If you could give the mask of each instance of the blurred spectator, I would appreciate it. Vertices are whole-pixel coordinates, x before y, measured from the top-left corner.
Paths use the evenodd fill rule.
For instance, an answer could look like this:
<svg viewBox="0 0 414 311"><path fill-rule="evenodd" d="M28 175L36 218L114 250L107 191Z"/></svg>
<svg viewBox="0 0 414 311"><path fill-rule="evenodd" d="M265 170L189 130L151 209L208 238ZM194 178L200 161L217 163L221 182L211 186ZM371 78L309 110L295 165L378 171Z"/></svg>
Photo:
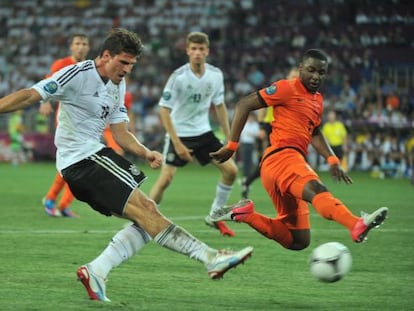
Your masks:
<svg viewBox="0 0 414 311"><path fill-rule="evenodd" d="M338 158L342 161L347 152L346 148L347 136L347 131L345 126L342 121L337 119L336 111L332 110L327 113L327 118L326 122L322 125L322 131L332 149Z"/></svg>
<svg viewBox="0 0 414 311"><path fill-rule="evenodd" d="M247 178L252 172L252 169L255 168L254 161L258 160L253 158L257 154L256 149L256 141L259 135L259 129L260 131L259 125L256 114L250 113L246 123L241 133L239 142L240 142L239 154L242 165L243 178Z"/></svg>
<svg viewBox="0 0 414 311"><path fill-rule="evenodd" d="M23 110L18 110L10 115L8 125L8 130L10 142L10 148L12 152L11 161L13 165L17 165L26 162L32 158L32 147L30 143L26 142L23 135L26 131L25 127L23 123Z"/></svg>

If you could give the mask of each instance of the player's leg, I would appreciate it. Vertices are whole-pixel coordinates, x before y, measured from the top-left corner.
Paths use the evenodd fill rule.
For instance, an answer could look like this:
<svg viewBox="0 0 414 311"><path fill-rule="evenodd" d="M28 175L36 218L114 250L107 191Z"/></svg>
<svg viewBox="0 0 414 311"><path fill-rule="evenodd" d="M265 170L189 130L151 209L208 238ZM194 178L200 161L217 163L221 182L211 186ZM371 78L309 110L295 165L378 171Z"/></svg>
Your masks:
<svg viewBox="0 0 414 311"><path fill-rule="evenodd" d="M238 265L251 255L253 249L248 247L236 252L228 251L224 252L211 248L180 227L174 224L160 213L155 202L143 193L138 187L145 179L145 175L138 169L130 170L132 163L119 156L112 149L106 148L96 154L89 160L85 160L64 170L63 173L74 194L79 200L87 202L96 210L105 215L121 215L137 224L160 245L202 262L207 268L209 276L214 279L222 277L226 271ZM103 276L99 276L86 265L79 268L77 273L91 298L97 300L107 300L105 293L105 285ZM124 255L119 258L115 265L119 263L120 258L127 259L139 250L140 245L145 243L145 233L127 234L121 230L120 237L132 245L129 251L124 251ZM104 274L109 271L100 272Z"/></svg>
<svg viewBox="0 0 414 311"><path fill-rule="evenodd" d="M258 163L254 170L251 174L246 177L243 177L241 183L241 187L242 191L241 193L241 197L247 199L249 196L250 189L250 185L258 178L260 177L260 163Z"/></svg>
<svg viewBox="0 0 414 311"><path fill-rule="evenodd" d="M111 240L108 245L100 255L87 264L80 266L77 271L78 278L85 287L91 299L96 300L109 301L105 293L105 282L110 271L132 257L142 249L151 239L145 231L136 224L131 224L119 231ZM94 286L90 283L96 283L97 286Z"/></svg>
<svg viewBox="0 0 414 311"><path fill-rule="evenodd" d="M167 164L163 164L157 179L151 189L149 195L158 205L161 201L164 193L171 183L175 175L177 168L173 166Z"/></svg>
<svg viewBox="0 0 414 311"><path fill-rule="evenodd" d="M218 139L211 131L199 137L199 144L193 148L195 156L200 164L204 166L210 162L218 168L220 172L220 179L216 185L216 189L215 196L211 205L209 214L205 218L205 223L210 226L219 230L222 235L229 236L233 236L236 234L222 221L214 221L211 217L215 212L227 203L232 191L233 185L237 177L238 171L237 165L233 159L230 159L222 163L212 160L210 156L210 153L219 149L223 146Z"/></svg>
<svg viewBox="0 0 414 311"><path fill-rule="evenodd" d="M177 168L184 166L188 163L181 159L176 152L172 143L170 139L166 136L163 152L164 161L157 179L151 189L149 193L149 197L154 200L159 205L163 197L164 191L168 188L172 181L175 175Z"/></svg>
<svg viewBox="0 0 414 311"><path fill-rule="evenodd" d="M43 205L46 213L51 216L60 216L59 210L57 209L56 208L56 200L59 194L65 185L65 182L61 175L57 172L53 181L53 182L44 198L42 200Z"/></svg>
<svg viewBox="0 0 414 311"><path fill-rule="evenodd" d="M79 216L71 210L70 205L73 201L74 197L67 183L65 183L62 195L59 201L58 206L60 212L62 216L72 218L78 218Z"/></svg>
<svg viewBox="0 0 414 311"><path fill-rule="evenodd" d="M232 188L234 183L237 176L238 169L233 159L230 159L222 163L218 163L214 161L211 162L221 171L221 176L219 181L216 186L216 194L211 206L210 214L214 212L217 209L225 205L228 201L231 194Z"/></svg>
<svg viewBox="0 0 414 311"><path fill-rule="evenodd" d="M370 214L362 213L361 217L356 216L347 208L343 202L333 196L328 190L317 177L309 176L305 178L296 179L291 185L289 190L292 195L303 198L306 201L312 204L316 211L323 217L329 220L333 220L347 228L350 232L352 238L356 243L363 242L366 238L366 236L371 229L379 226L385 219L388 212L388 208L382 207Z"/></svg>
<svg viewBox="0 0 414 311"><path fill-rule="evenodd" d="M173 223L159 211L154 201L145 195L142 191L137 188L130 197L124 211L122 216L138 224L150 235L157 244L201 262L206 266L209 276L214 279L221 278L225 272L243 262L252 252L253 248L247 247L237 252L229 251L219 251L210 247L179 226Z"/></svg>

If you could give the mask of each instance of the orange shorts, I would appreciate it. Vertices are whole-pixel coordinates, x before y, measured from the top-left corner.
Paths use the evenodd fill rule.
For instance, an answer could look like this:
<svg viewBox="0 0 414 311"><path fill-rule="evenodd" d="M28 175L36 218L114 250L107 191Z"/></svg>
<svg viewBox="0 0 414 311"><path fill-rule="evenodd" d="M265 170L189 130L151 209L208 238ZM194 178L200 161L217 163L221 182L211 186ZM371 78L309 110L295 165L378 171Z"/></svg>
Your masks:
<svg viewBox="0 0 414 311"><path fill-rule="evenodd" d="M272 154L265 159L261 165L261 178L263 185L270 197L277 212L277 219L283 222L290 229L310 229L309 210L307 202L298 197L296 197L290 193L289 188L293 182L305 185L310 180L319 180L318 176L305 160L302 154L293 149L287 148Z"/></svg>

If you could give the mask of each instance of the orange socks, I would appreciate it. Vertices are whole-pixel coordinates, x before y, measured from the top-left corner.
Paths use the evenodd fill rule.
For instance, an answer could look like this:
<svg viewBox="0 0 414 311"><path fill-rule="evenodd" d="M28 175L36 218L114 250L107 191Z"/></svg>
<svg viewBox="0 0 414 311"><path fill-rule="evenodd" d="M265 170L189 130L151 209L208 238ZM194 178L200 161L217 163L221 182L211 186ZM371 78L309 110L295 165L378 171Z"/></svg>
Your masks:
<svg viewBox="0 0 414 311"><path fill-rule="evenodd" d="M323 217L330 220L333 220L344 226L350 230L352 229L359 218L353 215L349 209L339 200L334 197L331 193L327 192L323 192L316 195L312 200L312 204L316 211Z"/></svg>
<svg viewBox="0 0 414 311"><path fill-rule="evenodd" d="M289 249L293 242L293 238L288 228L281 221L267 217L261 214L257 213L253 213L248 215L243 222L247 224L254 229L269 239L276 241L284 247Z"/></svg>
<svg viewBox="0 0 414 311"><path fill-rule="evenodd" d="M68 184L65 183L63 193L58 205L59 209L62 210L66 208L71 204L74 199L74 196L71 191L68 185Z"/></svg>
<svg viewBox="0 0 414 311"><path fill-rule="evenodd" d="M62 210L66 208L71 204L74 199L74 197L68 185L67 185L65 181L59 173L57 173L53 182L47 194L46 193L46 198L51 200L56 201L59 194L62 190L63 188L63 193L59 203L58 206L60 210Z"/></svg>
<svg viewBox="0 0 414 311"><path fill-rule="evenodd" d="M51 200L55 201L60 192L66 183L62 177L59 173L56 173L55 178L47 194L46 193L46 198Z"/></svg>

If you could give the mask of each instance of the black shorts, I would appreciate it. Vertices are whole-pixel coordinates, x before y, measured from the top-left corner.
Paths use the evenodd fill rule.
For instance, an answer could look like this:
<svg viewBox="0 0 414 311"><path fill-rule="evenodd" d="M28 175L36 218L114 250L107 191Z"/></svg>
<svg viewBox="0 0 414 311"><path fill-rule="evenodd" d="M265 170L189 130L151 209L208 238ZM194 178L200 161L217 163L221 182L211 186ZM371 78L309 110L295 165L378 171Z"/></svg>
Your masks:
<svg viewBox="0 0 414 311"><path fill-rule="evenodd" d="M62 175L64 179L68 184L75 197L79 200L87 203L95 210L105 215L109 216L113 214L122 215L127 202L133 190L140 186L147 177L133 164L118 154L110 148L105 148L83 160L72 165L62 170Z"/></svg>
<svg viewBox="0 0 414 311"><path fill-rule="evenodd" d="M179 137L180 139L186 147L193 150L192 154L202 166L203 166L211 162L210 152L214 152L220 149L223 145L211 131L206 133L199 136L189 137ZM170 139L166 138L163 155L165 159L166 164L171 165L177 167L181 167L186 165L188 162L180 158L179 158Z"/></svg>

